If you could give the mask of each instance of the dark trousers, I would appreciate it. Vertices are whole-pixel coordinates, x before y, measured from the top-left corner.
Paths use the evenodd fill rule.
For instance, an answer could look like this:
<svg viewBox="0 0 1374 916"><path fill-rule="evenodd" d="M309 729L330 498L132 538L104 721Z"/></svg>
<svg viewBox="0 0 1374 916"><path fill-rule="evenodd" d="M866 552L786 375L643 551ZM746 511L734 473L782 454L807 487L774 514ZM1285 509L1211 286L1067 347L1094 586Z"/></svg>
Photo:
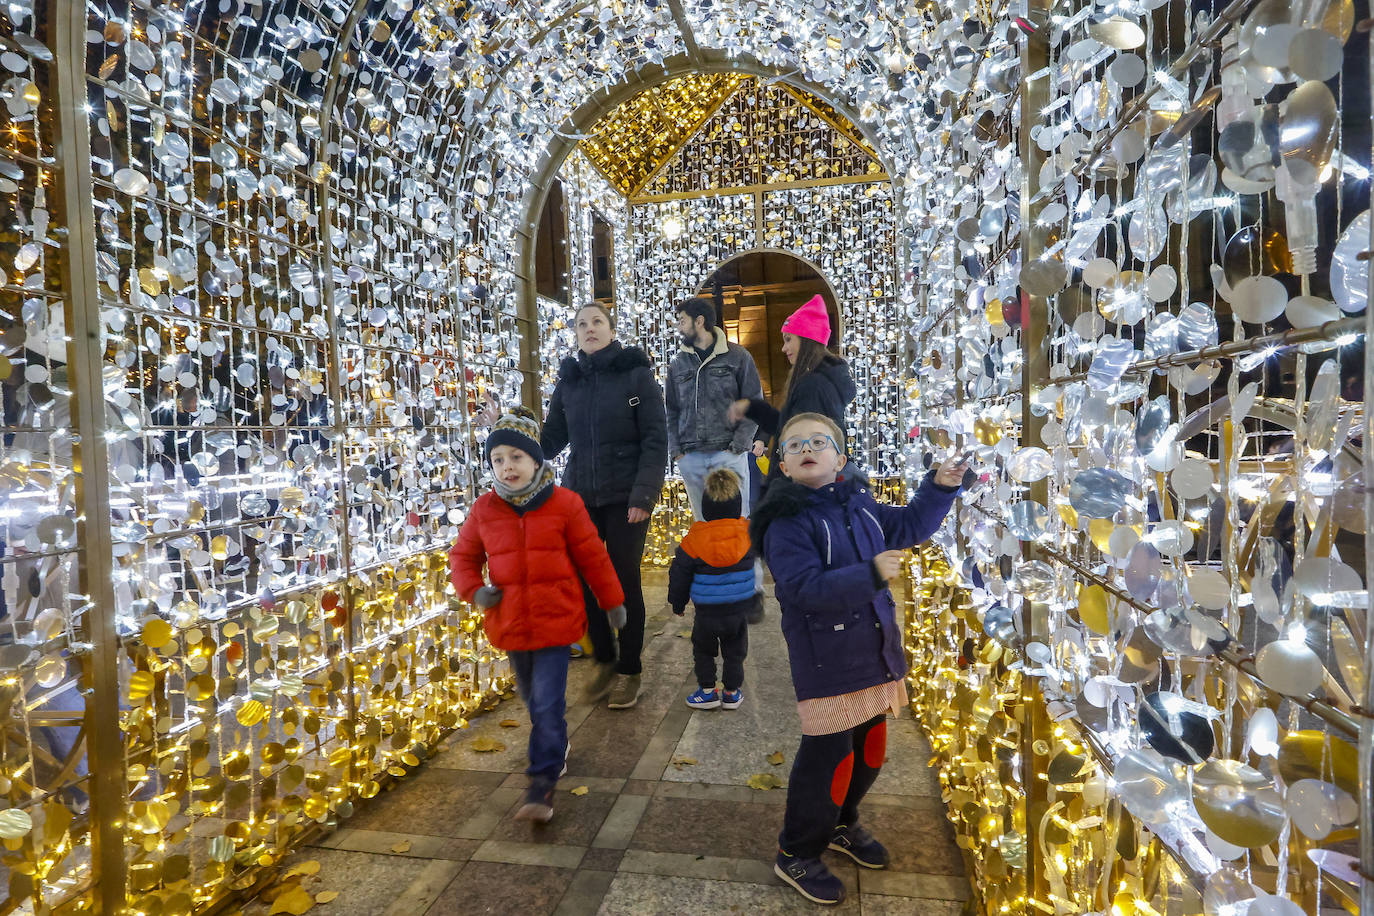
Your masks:
<svg viewBox="0 0 1374 916"><path fill-rule="evenodd" d="M627 675L639 675L642 670L641 660L646 616L641 583L641 563L650 524L649 520L632 524L627 521L628 506L624 504L588 507L589 514L605 545L625 595L627 622L617 635L610 626L607 614L599 608L591 591L583 583L584 597L588 621L588 635L591 641L595 660L602 663L616 662L616 672Z"/></svg>
<svg viewBox="0 0 1374 916"><path fill-rule="evenodd" d="M566 717L566 691L569 655L567 646L561 645L532 651L508 651L507 655L515 675L519 693L530 714L531 730L528 745L529 766L526 771L532 782L552 787L557 781L564 764L568 741Z"/></svg>
<svg viewBox="0 0 1374 916"><path fill-rule="evenodd" d="M695 673L702 690L714 690L716 685L716 658L718 654L723 658L723 686L728 691L738 690L744 681L744 663L748 647L748 624L745 615L729 615L713 616L698 612L695 616L691 635Z"/></svg>
<svg viewBox="0 0 1374 916"><path fill-rule="evenodd" d="M792 855L807 858L818 857L827 847L837 825L854 825L858 819L857 807L880 772L886 749L886 716L885 712L852 729L821 736L803 736L791 773L787 796L783 830L779 836L780 849Z"/></svg>

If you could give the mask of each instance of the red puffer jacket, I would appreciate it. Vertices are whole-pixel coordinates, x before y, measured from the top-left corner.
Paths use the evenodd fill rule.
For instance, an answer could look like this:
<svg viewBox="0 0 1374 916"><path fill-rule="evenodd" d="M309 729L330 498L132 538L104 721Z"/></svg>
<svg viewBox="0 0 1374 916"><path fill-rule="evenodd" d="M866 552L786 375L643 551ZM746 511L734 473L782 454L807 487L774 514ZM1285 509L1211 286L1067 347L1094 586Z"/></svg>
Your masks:
<svg viewBox="0 0 1374 916"><path fill-rule="evenodd" d="M461 599L471 602L477 589L483 586L482 567L486 564L491 584L503 590L502 601L485 612L484 627L489 641L500 650L532 650L575 643L587 629L580 575L586 580L603 611L624 603L623 591L605 548L578 494L557 485L546 502L521 516L493 491L482 495L473 505L449 554L452 581Z"/></svg>

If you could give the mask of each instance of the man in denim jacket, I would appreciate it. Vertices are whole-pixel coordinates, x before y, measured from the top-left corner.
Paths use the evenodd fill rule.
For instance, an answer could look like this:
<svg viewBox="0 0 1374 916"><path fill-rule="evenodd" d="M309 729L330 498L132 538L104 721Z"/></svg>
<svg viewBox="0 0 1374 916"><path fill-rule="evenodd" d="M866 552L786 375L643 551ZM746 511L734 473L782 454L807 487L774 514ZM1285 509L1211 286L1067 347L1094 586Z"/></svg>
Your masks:
<svg viewBox="0 0 1374 916"><path fill-rule="evenodd" d="M716 322L714 304L696 297L683 301L676 309L682 348L669 364L665 393L669 453L677 463L685 482L695 519L702 520L702 492L707 474L720 466L734 471L741 480L749 480L748 462L763 451L763 443L754 441L757 425L747 419L733 425L726 416L730 404L737 399L763 397L758 370L748 349L728 341Z"/></svg>

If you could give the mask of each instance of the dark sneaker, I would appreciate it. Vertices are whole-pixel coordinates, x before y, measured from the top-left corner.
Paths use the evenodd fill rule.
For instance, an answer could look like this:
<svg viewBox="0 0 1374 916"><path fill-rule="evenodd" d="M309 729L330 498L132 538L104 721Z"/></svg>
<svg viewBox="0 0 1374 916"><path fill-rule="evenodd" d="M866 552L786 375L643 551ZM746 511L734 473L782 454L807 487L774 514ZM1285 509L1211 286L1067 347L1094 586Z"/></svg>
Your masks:
<svg viewBox="0 0 1374 916"><path fill-rule="evenodd" d="M764 618L764 594L760 592L754 594L753 601L746 613L747 622L752 625L762 622Z"/></svg>
<svg viewBox="0 0 1374 916"><path fill-rule="evenodd" d="M838 825L829 844L829 849L844 853L861 866L872 869L882 869L890 863L890 856L886 848L871 835L866 829L859 825Z"/></svg>
<svg viewBox="0 0 1374 916"><path fill-rule="evenodd" d="M618 675L614 686L610 693L608 708L613 709L627 709L636 705L641 686L641 675Z"/></svg>
<svg viewBox="0 0 1374 916"><path fill-rule="evenodd" d="M532 785L526 791L524 803L515 815L515 820L530 821L543 824L550 821L553 815L553 789L540 785Z"/></svg>
<svg viewBox="0 0 1374 916"><path fill-rule="evenodd" d="M615 676L614 663L597 663L590 679L584 689L581 700L584 704L595 705L607 697L610 693Z"/></svg>
<svg viewBox="0 0 1374 916"><path fill-rule="evenodd" d="M774 867L775 874L812 902L824 905L834 905L844 901L846 894L842 881L832 873L819 858L804 858L793 856L779 850Z"/></svg>
<svg viewBox="0 0 1374 916"><path fill-rule="evenodd" d="M690 708L705 710L714 709L721 706L721 700L720 693L714 688L708 690L700 688L686 698L686 703Z"/></svg>
<svg viewBox="0 0 1374 916"><path fill-rule="evenodd" d="M742 704L743 698L742 688L732 691L728 690L724 690L721 695L721 706L725 709L731 710L736 709Z"/></svg>

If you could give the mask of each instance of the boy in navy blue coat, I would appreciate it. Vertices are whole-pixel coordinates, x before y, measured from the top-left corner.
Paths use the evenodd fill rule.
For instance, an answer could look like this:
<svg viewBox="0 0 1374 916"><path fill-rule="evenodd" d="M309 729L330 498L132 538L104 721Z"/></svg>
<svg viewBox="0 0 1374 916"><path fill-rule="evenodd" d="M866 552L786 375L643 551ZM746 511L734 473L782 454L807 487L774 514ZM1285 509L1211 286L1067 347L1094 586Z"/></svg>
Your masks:
<svg viewBox="0 0 1374 916"><path fill-rule="evenodd" d="M907 669L889 581L899 575L902 551L925 540L936 531L953 503L965 470L963 464L950 460L926 477L906 508L877 503L861 474L840 475L846 464L843 433L825 416L808 412L792 418L778 436L784 479L772 482L750 522L754 545L760 545L775 581L803 733L791 773L775 873L814 903L837 904L845 898L844 885L819 858L827 848L846 854L865 868L883 868L889 861L888 851L859 824L857 807L879 773L886 753L886 716L907 704L904 679Z"/></svg>
<svg viewBox="0 0 1374 916"><path fill-rule="evenodd" d="M694 663L699 688L685 700L693 709L738 708L743 701L742 687L748 642L748 614L755 602L754 555L749 542L748 521L744 518L740 477L727 468L718 468L706 476L702 499L703 521L693 523L677 549L669 571L668 601L675 614L682 615L689 597L696 607L692 635ZM723 657L723 694L716 689L716 655Z"/></svg>

